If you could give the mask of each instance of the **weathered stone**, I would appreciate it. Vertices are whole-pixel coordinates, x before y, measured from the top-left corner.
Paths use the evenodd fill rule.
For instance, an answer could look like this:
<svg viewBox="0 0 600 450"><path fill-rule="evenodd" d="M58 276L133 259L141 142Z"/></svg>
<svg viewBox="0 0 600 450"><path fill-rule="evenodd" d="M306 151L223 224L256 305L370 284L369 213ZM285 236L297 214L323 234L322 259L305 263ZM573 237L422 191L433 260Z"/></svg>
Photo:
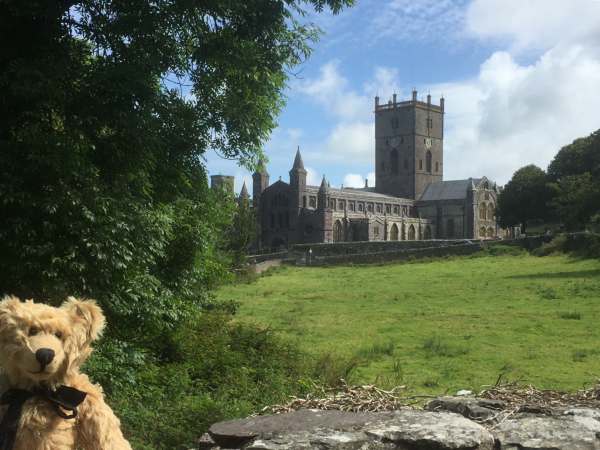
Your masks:
<svg viewBox="0 0 600 450"><path fill-rule="evenodd" d="M494 450L494 438L485 428L457 414L444 412L436 412L413 410L404 410L394 412L394 419L382 423L375 427L367 428L366 433L375 437L384 442L394 442L399 448L416 449L428 449L443 450L447 449Z"/></svg>
<svg viewBox="0 0 600 450"><path fill-rule="evenodd" d="M598 412L592 413L588 410L570 410L560 416L550 416L518 415L499 424L495 431L495 435L500 444L501 450L600 450L600 424Z"/></svg>
<svg viewBox="0 0 600 450"><path fill-rule="evenodd" d="M444 450L492 450L494 442L492 435L479 425L453 413L440 413L408 409L399 411L376 413L349 413L337 411L302 410L280 415L256 417L219 423L212 426L209 432L214 441L223 448L258 450L318 449L347 450L429 449Z"/></svg>
<svg viewBox="0 0 600 450"><path fill-rule="evenodd" d="M452 397L448 396L435 399L431 401L426 405L426 409L430 411L448 411L457 413L467 418L474 420L488 420L497 415L499 411L505 407L505 403L501 401L469 397Z"/></svg>

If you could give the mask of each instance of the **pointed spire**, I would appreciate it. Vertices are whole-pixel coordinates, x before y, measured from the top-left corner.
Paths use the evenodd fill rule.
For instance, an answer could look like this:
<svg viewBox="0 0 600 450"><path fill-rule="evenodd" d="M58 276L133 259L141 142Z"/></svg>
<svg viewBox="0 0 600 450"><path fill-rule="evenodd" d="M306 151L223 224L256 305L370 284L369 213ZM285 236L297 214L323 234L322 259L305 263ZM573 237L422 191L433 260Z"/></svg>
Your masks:
<svg viewBox="0 0 600 450"><path fill-rule="evenodd" d="M244 180L240 193L240 199L247 199L249 198L249 194L247 189L245 181Z"/></svg>
<svg viewBox="0 0 600 450"><path fill-rule="evenodd" d="M320 187L319 191L327 191L328 189L328 185L327 181L325 177L325 175L323 175L323 178Z"/></svg>
<svg viewBox="0 0 600 450"><path fill-rule="evenodd" d="M293 167L292 169L296 169L297 170L299 169L304 170L303 160L302 159L299 146L297 148L297 152L295 156Z"/></svg>

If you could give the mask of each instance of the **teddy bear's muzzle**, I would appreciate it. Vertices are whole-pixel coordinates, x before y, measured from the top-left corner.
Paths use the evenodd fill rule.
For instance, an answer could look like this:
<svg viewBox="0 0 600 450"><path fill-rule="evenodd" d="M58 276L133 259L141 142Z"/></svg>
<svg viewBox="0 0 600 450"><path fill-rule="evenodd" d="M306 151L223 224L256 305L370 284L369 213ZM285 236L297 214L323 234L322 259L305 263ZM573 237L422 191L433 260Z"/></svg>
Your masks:
<svg viewBox="0 0 600 450"><path fill-rule="evenodd" d="M51 363L55 356L54 350L47 348L42 348L37 350L35 354L36 360L40 363L41 367L41 371L43 371L47 365Z"/></svg>

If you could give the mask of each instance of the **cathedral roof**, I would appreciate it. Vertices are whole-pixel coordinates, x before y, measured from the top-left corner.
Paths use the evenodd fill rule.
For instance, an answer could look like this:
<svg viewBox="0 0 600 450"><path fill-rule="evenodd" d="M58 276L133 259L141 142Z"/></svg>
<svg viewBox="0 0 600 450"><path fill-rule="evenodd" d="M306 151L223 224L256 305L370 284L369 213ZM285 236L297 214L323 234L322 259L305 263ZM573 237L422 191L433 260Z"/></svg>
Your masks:
<svg viewBox="0 0 600 450"><path fill-rule="evenodd" d="M435 182L428 185L419 200L424 201L465 199L467 196L467 192L479 183L480 179L469 178L464 180L456 180Z"/></svg>

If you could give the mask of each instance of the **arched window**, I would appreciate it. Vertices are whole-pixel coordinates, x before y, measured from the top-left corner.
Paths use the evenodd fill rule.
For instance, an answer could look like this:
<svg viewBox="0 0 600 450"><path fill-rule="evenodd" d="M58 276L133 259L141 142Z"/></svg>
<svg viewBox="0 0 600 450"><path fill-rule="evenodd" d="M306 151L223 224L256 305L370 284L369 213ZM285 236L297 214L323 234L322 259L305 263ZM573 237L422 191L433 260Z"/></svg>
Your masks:
<svg viewBox="0 0 600 450"><path fill-rule="evenodd" d="M435 166L435 171L438 172L439 172L439 162L436 161Z"/></svg>
<svg viewBox="0 0 600 450"><path fill-rule="evenodd" d="M494 207L492 203L490 203L489 205L488 203L487 214L487 219L489 220L493 220L495 214Z"/></svg>
<svg viewBox="0 0 600 450"><path fill-rule="evenodd" d="M484 220L486 220L487 211L487 207L485 203L481 203L479 206L479 219Z"/></svg>
<svg viewBox="0 0 600 450"><path fill-rule="evenodd" d="M427 151L426 156L426 171L429 173L433 172L432 171L432 155L430 151Z"/></svg>
<svg viewBox="0 0 600 450"><path fill-rule="evenodd" d="M479 238L481 239L485 239L486 237L486 229L485 227L481 227L479 231Z"/></svg>
<svg viewBox="0 0 600 450"><path fill-rule="evenodd" d="M416 239L416 233L414 225L410 225L408 231L408 240L413 241Z"/></svg>
<svg viewBox="0 0 600 450"><path fill-rule="evenodd" d="M429 240L432 238L431 233L431 228L428 224L425 228L424 233L424 238L425 240Z"/></svg>
<svg viewBox="0 0 600 450"><path fill-rule="evenodd" d="M340 220L337 220L334 225L333 234L333 241L336 242L340 242L344 240L343 231L343 226Z"/></svg>
<svg viewBox="0 0 600 450"><path fill-rule="evenodd" d="M396 149L393 149L390 154L391 168L392 174L397 175L399 172L399 164L398 153Z"/></svg>
<svg viewBox="0 0 600 450"><path fill-rule="evenodd" d="M399 232L398 228L396 224L393 224L390 230L390 240L393 241L397 241L398 239Z"/></svg>

